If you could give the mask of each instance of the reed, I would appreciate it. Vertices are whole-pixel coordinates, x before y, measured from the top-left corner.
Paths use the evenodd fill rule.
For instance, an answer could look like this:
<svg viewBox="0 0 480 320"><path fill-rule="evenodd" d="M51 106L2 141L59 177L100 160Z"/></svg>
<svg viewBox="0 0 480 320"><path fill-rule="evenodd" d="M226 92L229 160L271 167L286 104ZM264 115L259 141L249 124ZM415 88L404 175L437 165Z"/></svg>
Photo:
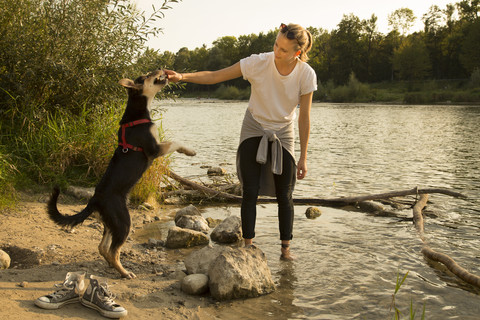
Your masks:
<svg viewBox="0 0 480 320"><path fill-rule="evenodd" d="M397 294L405 281L407 277L409 272L407 270L407 272L400 280L400 275L397 271L397 277L396 281L395 290L393 294L392 295L392 300L390 310L392 311L393 308L394 314L391 319L397 320L401 319L402 312L401 314L401 312L397 306L396 300ZM413 307L413 301L411 298L410 302L409 313L408 315L410 320L414 320L416 316L417 309ZM425 304L424 302L421 318L423 320L425 319Z"/></svg>

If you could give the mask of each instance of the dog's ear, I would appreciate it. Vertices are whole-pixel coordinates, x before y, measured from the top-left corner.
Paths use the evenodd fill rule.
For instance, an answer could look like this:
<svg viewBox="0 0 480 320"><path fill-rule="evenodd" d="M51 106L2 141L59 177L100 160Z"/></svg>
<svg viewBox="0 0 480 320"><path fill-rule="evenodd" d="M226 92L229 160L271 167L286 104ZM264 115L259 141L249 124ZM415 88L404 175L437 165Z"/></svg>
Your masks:
<svg viewBox="0 0 480 320"><path fill-rule="evenodd" d="M134 83L134 81L130 79L126 78L119 80L119 84L124 87L127 88L137 89L138 87L138 85Z"/></svg>

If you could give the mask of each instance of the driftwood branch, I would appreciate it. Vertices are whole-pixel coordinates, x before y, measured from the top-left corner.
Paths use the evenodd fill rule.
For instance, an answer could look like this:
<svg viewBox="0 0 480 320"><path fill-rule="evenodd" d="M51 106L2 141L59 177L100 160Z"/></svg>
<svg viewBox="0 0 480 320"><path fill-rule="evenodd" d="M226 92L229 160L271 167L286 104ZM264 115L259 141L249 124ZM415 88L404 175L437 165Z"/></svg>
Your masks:
<svg viewBox="0 0 480 320"><path fill-rule="evenodd" d="M174 179L183 185L187 186L195 190L197 190L205 194L237 202L241 202L242 198L242 197L234 195L221 191L215 190L211 188L201 185L197 183L184 178L178 175L171 171L169 171L168 174L172 179Z"/></svg>
<svg viewBox="0 0 480 320"><path fill-rule="evenodd" d="M472 274L457 264L452 258L445 254L437 252L433 250L427 246L424 246L421 251L424 255L426 257L431 260L439 262L443 264L454 274L465 282L480 288L480 277Z"/></svg>
<svg viewBox="0 0 480 320"><path fill-rule="evenodd" d="M424 221L422 211L425 206L426 206L428 199L428 194L422 194L419 199L417 203L414 205L413 210L413 221L421 239L424 241Z"/></svg>
<svg viewBox="0 0 480 320"><path fill-rule="evenodd" d="M367 195L361 196L332 198L328 199L316 198L299 198L293 199L295 204L312 205L320 205L333 207L337 207L359 202L371 200L381 200L404 196L436 193L443 194L459 198L467 198L463 194L449 190L436 188L434 189L424 189L412 188L414 189L393 192ZM167 174L173 179L190 188L198 191L208 196L209 198L216 197L225 201L240 203L243 197L234 195L205 186L184 178L171 171ZM257 203L269 203L276 202L275 198L260 197Z"/></svg>
<svg viewBox="0 0 480 320"><path fill-rule="evenodd" d="M424 237L424 225L422 211L426 204L428 199L428 195L424 194L426 195L421 195L419 200L416 204L413 209L413 220L418 232L421 239L424 244L421 251L424 256L430 260L439 262L443 264L455 275L467 283L480 288L480 277L472 274L457 264L452 258L445 254L437 252L433 250L428 246Z"/></svg>

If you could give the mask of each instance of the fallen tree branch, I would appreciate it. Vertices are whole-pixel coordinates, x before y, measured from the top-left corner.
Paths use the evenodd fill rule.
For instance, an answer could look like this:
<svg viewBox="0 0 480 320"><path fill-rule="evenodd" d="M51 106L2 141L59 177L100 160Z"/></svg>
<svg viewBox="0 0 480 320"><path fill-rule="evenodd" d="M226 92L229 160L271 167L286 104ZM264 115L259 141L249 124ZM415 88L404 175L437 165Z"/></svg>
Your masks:
<svg viewBox="0 0 480 320"><path fill-rule="evenodd" d="M424 221L422 211L425 206L426 206L428 199L428 194L422 194L416 204L414 205L413 210L413 221L417 230L418 233L423 242L425 242L424 237Z"/></svg>
<svg viewBox="0 0 480 320"><path fill-rule="evenodd" d="M467 283L480 288L480 277L470 273L465 269L458 265L452 258L445 254L437 252L430 248L427 244L424 238L424 225L422 211L426 204L428 199L428 195L421 195L419 201L415 205L413 209L413 221L416 227L418 232L421 239L424 244L421 251L424 256L430 260L439 262L443 264L455 275Z"/></svg>
<svg viewBox="0 0 480 320"><path fill-rule="evenodd" d="M424 189L412 188L414 189L400 191L351 197L344 197L327 199L315 198L297 198L293 199L295 204L312 205L320 205L334 207L339 207L354 203L370 200L379 200L402 196L438 193L460 198L467 198L463 194L449 190L436 188ZM214 197L218 197L225 201L240 203L243 197L217 190L204 186L180 176L169 170L168 174L171 178L188 187ZM259 197L258 199L258 203L271 203L276 202L276 198Z"/></svg>
<svg viewBox="0 0 480 320"><path fill-rule="evenodd" d="M187 179L183 178L171 171L168 171L168 176L174 179L180 183L191 188L202 192L205 194L216 196L226 199L235 201L236 202L241 202L242 198L242 197L234 195L224 192L216 190L206 187L194 182Z"/></svg>
<svg viewBox="0 0 480 320"><path fill-rule="evenodd" d="M454 274L465 282L480 288L480 277L472 274L460 266L451 258L447 255L442 253L436 252L426 245L421 250L425 257L431 260L439 262L443 264Z"/></svg>

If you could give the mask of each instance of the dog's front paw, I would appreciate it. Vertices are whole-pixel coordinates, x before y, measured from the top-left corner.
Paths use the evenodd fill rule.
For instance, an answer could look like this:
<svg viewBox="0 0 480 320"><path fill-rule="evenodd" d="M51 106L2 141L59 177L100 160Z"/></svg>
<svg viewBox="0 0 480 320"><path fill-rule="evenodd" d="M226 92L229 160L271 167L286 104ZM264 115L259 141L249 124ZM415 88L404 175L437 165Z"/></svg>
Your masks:
<svg viewBox="0 0 480 320"><path fill-rule="evenodd" d="M182 147L178 149L177 152L185 154L188 156L195 156L196 154L197 153L193 150L185 147Z"/></svg>

